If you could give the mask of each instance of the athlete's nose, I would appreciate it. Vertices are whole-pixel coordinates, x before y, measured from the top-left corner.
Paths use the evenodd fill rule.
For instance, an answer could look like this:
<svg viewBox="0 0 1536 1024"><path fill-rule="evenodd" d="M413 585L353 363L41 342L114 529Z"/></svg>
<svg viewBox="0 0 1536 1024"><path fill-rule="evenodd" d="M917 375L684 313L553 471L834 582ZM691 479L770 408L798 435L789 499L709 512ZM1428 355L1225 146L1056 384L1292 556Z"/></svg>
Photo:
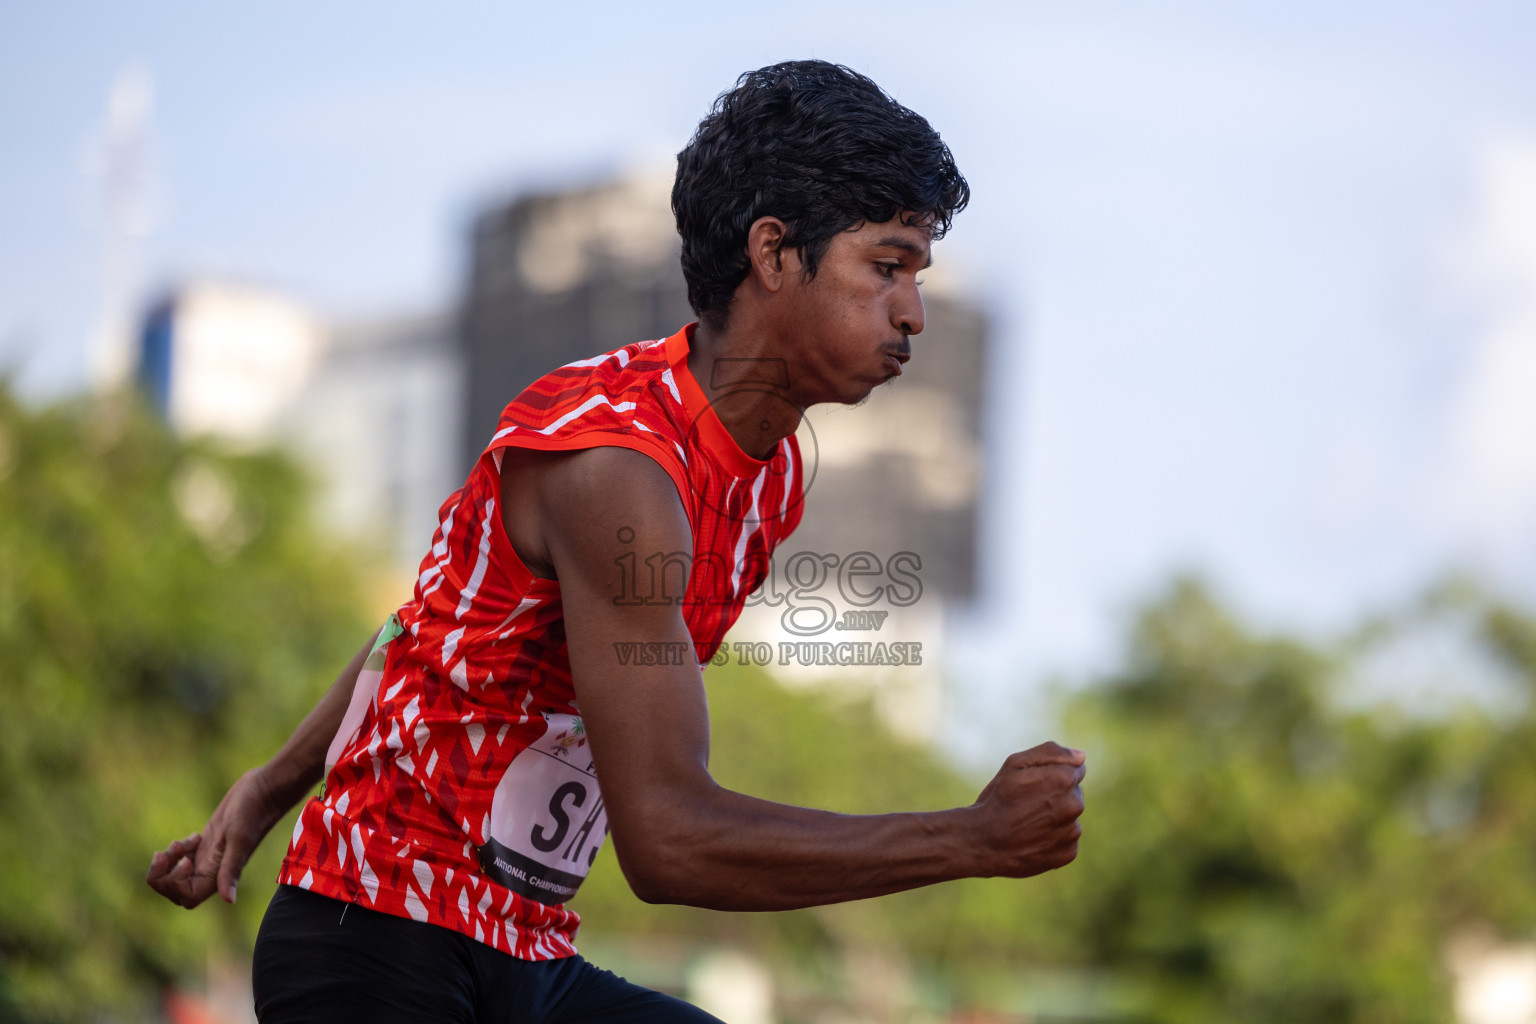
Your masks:
<svg viewBox="0 0 1536 1024"><path fill-rule="evenodd" d="M892 309L892 324L905 335L916 335L921 333L925 325L925 310L921 294L915 283L901 290Z"/></svg>

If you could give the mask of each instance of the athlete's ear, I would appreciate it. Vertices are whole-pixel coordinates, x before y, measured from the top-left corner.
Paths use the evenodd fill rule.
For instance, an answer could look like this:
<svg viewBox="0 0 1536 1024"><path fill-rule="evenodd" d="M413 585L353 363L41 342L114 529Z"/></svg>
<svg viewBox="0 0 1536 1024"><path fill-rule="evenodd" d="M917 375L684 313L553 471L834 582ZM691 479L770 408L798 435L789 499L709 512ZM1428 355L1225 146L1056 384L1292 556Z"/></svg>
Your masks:
<svg viewBox="0 0 1536 1024"><path fill-rule="evenodd" d="M785 277L784 252L783 245L788 229L780 219L769 215L757 219L748 230L747 253L749 261L749 274L754 277L765 291L776 292L782 287Z"/></svg>

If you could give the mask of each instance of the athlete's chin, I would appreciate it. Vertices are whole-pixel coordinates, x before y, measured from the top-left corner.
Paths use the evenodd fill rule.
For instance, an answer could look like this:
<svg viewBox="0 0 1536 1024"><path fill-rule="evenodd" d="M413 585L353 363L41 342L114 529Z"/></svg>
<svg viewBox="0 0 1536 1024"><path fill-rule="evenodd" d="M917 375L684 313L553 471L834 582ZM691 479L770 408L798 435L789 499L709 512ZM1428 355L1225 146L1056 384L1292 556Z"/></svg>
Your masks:
<svg viewBox="0 0 1536 1024"><path fill-rule="evenodd" d="M815 401L849 405L857 405L865 402L877 388L887 384L901 374L893 372L888 365L866 370L858 374L849 374L828 381L822 397Z"/></svg>
<svg viewBox="0 0 1536 1024"><path fill-rule="evenodd" d="M894 379L893 375L877 381L863 381L850 388L840 399L841 404L852 406L861 405L871 397L875 390L890 383Z"/></svg>

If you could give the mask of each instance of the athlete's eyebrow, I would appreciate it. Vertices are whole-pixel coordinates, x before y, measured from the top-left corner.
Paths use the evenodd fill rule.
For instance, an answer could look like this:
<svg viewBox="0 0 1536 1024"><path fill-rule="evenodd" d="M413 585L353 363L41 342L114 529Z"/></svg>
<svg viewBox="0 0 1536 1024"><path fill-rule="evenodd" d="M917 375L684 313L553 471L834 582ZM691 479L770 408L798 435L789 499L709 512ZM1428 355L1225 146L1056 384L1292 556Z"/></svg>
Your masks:
<svg viewBox="0 0 1536 1024"><path fill-rule="evenodd" d="M888 236L878 240L875 247L888 247L902 250L915 257L922 257L925 249L899 236ZM927 255L927 260L920 269L927 269L932 266L931 249Z"/></svg>

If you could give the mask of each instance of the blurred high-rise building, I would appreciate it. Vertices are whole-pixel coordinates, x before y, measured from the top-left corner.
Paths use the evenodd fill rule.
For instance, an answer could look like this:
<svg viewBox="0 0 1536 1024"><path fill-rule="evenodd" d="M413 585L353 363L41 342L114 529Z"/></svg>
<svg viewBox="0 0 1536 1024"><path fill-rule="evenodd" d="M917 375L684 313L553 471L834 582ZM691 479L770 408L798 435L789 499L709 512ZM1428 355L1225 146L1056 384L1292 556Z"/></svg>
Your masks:
<svg viewBox="0 0 1536 1024"><path fill-rule="evenodd" d="M577 190L529 194L483 212L473 227L469 279L461 320L467 376L463 465L466 470L484 449L506 404L537 377L564 364L637 341L667 336L692 319L678 266L679 243L668 201L669 179L638 176L615 184Z"/></svg>
<svg viewBox="0 0 1536 1024"><path fill-rule="evenodd" d="M275 438L292 404L306 386L321 354L324 328L305 306L271 289L223 281L201 281L172 290L151 307L142 324L137 364L140 385L153 405L176 431L189 435L210 434L247 444L261 444Z"/></svg>
<svg viewBox="0 0 1536 1024"><path fill-rule="evenodd" d="M284 434L322 480L321 511L323 519L348 535L366 537L384 555L397 578L412 576L431 543L441 504L465 479L456 463L458 415L464 385L452 314L388 316L334 324L327 332L324 352L293 408ZM408 588L391 599L405 600Z"/></svg>
<svg viewBox="0 0 1536 1024"><path fill-rule="evenodd" d="M453 315L400 316L329 325L297 299L269 288L216 280L197 280L177 287L149 309L140 332L138 372L141 388L172 428L185 435L213 435L242 446L284 446L302 461L316 479L319 519L331 530L378 551L385 558L384 575L398 579L414 569L430 543L440 502L463 481L456 464L462 384L460 353L455 343Z"/></svg>

